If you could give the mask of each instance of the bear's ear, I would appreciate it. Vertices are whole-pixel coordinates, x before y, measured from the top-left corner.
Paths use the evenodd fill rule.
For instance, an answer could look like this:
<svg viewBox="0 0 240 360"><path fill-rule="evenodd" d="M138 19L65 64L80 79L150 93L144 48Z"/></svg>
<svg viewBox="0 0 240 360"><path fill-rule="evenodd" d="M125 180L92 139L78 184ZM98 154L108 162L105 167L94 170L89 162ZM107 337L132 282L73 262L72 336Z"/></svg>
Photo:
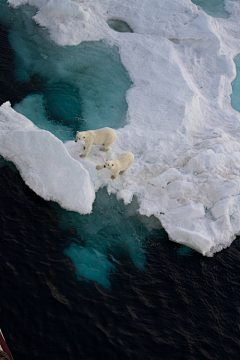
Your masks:
<svg viewBox="0 0 240 360"><path fill-rule="evenodd" d="M108 161L108 160L109 159L105 160Z"/></svg>
<svg viewBox="0 0 240 360"><path fill-rule="evenodd" d="M79 133L79 131L76 132Z"/></svg>

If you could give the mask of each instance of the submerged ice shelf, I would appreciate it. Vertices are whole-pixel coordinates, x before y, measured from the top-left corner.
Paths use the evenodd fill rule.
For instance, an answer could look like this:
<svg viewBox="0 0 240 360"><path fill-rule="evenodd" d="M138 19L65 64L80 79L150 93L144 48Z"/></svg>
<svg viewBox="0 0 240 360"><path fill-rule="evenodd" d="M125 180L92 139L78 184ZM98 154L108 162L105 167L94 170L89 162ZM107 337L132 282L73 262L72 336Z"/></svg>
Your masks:
<svg viewBox="0 0 240 360"><path fill-rule="evenodd" d="M136 267L140 270L144 270L146 259L145 250L147 237L153 237L164 232L161 228L160 223L153 217L149 219L137 213L138 204L135 197L129 205L125 206L122 200L118 201L115 195L109 195L105 188L98 191L93 206L93 212L89 215L81 216L79 213L66 211L55 204L53 204L59 217L59 224L62 229L66 230L71 227L75 229L75 233L74 237L69 239L68 247L65 250L65 254L71 259L75 266L77 277L81 280L94 280L106 288L110 289L110 281L111 275L121 260L121 256L125 254L129 256Z"/></svg>
<svg viewBox="0 0 240 360"><path fill-rule="evenodd" d="M118 47L122 63L128 72L133 83L126 96L128 107L125 126L117 130L117 139L108 154L109 159L117 156L124 151L132 151L135 156L135 163L124 176L112 181L107 171L97 172L95 166L106 159L96 146L87 159L79 159L82 145L71 141L66 142L65 147L72 158L80 162L89 175L95 191L106 185L109 194L114 193L128 205L136 195L139 205L138 213L148 216L154 215L162 224L172 240L188 246L206 255L211 255L230 245L240 230L240 141L240 116L230 105L231 83L236 74L233 58L240 52L239 29L240 6L238 2L225 1L225 10L230 14L228 18L213 18L205 13L190 1L180 2L176 0L158 2L150 0L140 4L134 0L123 2L116 0L75 2L76 16L69 1L42 1L40 6L35 0L13 2L8 0L14 6L28 3L37 7L38 11L36 15L31 13L36 23L48 29L51 39L59 45L53 45L70 54L74 48L68 45L77 45L84 42L101 40L110 45ZM123 19L135 33L120 33L111 29L105 21L110 18ZM22 70L27 66L31 69L33 62L23 60ZM52 67L52 73L55 83L59 73ZM71 76L70 67L66 69L66 76ZM49 69L45 68L45 74L50 80ZM16 51L19 44L12 44ZM89 112L83 117L88 120ZM25 58L29 59L30 49ZM29 6L25 11L29 14Z"/></svg>

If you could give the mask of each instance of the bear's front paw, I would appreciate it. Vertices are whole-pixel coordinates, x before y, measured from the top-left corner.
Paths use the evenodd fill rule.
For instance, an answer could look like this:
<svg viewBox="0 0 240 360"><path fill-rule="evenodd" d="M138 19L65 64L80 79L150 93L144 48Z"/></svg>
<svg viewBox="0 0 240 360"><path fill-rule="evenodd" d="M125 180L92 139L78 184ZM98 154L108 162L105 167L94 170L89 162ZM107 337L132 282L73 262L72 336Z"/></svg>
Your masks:
<svg viewBox="0 0 240 360"><path fill-rule="evenodd" d="M87 156L83 154L80 155L81 158L85 158Z"/></svg>
<svg viewBox="0 0 240 360"><path fill-rule="evenodd" d="M103 167L101 165L97 165L96 168L98 170L99 170Z"/></svg>
<svg viewBox="0 0 240 360"><path fill-rule="evenodd" d="M112 179L114 180L116 177L117 176L112 175L111 178Z"/></svg>

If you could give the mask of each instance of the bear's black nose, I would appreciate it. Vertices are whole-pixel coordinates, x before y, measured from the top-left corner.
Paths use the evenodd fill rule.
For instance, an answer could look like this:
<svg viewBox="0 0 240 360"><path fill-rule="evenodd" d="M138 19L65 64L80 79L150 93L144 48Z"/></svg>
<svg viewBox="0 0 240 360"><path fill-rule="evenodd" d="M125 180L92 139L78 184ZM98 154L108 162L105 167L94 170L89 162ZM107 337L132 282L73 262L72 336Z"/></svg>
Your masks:
<svg viewBox="0 0 240 360"><path fill-rule="evenodd" d="M77 140L74 141L77 142Z"/></svg>
<svg viewBox="0 0 240 360"><path fill-rule="evenodd" d="M106 168L105 164L104 167L105 168Z"/></svg>

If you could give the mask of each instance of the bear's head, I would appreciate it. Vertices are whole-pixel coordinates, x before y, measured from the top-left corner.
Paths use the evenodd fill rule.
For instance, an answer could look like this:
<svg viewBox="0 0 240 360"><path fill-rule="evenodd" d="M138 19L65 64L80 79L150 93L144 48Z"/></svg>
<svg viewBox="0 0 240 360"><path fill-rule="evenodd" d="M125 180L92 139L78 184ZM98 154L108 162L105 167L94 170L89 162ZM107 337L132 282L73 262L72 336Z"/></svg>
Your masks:
<svg viewBox="0 0 240 360"><path fill-rule="evenodd" d="M113 163L115 162L107 159L104 165L104 168L108 168L109 170L114 169L115 164Z"/></svg>
<svg viewBox="0 0 240 360"><path fill-rule="evenodd" d="M79 140L84 141L87 139L87 132L81 132L77 131L75 142L78 142Z"/></svg>

